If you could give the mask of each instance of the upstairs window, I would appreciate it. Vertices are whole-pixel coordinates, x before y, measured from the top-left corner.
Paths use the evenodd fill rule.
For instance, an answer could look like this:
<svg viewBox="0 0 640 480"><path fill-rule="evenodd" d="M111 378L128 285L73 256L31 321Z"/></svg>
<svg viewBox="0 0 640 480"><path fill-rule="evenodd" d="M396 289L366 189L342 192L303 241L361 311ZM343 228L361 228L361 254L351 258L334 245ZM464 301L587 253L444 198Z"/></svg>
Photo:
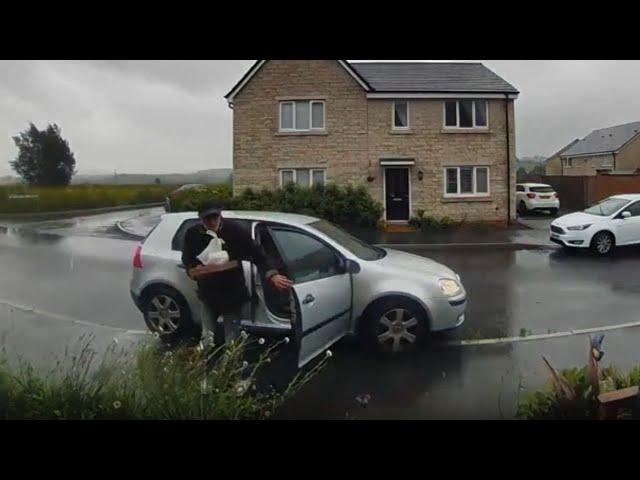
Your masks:
<svg viewBox="0 0 640 480"><path fill-rule="evenodd" d="M409 129L409 107L407 101L394 101L393 104L393 129Z"/></svg>
<svg viewBox="0 0 640 480"><path fill-rule="evenodd" d="M306 101L288 101L280 102L280 110L279 131L300 131L325 130L325 105L324 101L316 100Z"/></svg>
<svg viewBox="0 0 640 480"><path fill-rule="evenodd" d="M452 100L444 102L444 124L446 128L488 128L488 105L486 100Z"/></svg>

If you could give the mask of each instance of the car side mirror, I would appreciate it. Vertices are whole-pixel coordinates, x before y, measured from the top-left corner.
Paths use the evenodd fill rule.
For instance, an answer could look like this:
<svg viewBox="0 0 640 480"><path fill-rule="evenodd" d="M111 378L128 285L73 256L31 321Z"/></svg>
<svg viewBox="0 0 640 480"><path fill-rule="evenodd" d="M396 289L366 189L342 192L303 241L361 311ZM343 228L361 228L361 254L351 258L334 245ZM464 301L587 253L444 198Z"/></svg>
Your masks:
<svg viewBox="0 0 640 480"><path fill-rule="evenodd" d="M355 274L359 273L361 269L361 268L358 262L348 259L347 258L344 262L344 268L346 273Z"/></svg>
<svg viewBox="0 0 640 480"><path fill-rule="evenodd" d="M621 215L622 218L625 219L630 218L632 216L630 211L623 211Z"/></svg>

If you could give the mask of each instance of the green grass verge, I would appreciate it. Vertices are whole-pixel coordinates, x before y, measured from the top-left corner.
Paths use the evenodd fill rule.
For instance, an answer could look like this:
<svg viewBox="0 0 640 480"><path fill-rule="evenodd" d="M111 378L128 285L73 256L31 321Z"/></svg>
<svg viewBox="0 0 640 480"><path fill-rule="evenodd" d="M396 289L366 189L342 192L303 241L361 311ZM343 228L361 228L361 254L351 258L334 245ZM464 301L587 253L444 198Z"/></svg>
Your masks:
<svg viewBox="0 0 640 480"><path fill-rule="evenodd" d="M144 343L133 353L118 352L114 343L98 363L96 352L91 348L92 338L88 337L81 341L79 354L72 355L68 352L47 372L40 372L23 359L13 369L6 360L0 361L0 419L202 419L266 419L271 417L286 400L292 396L325 366L328 355L312 369L298 374L279 390L260 385L259 377L265 372L282 347L282 341L266 346L259 345L260 340L244 337L223 347L214 348L211 336L206 338L195 347L184 346L172 349L160 346L157 342Z"/></svg>
<svg viewBox="0 0 640 480"><path fill-rule="evenodd" d="M0 186L0 213L9 214L52 212L122 206L163 202L170 191L174 190L177 186L167 185L73 185L65 187L40 187L18 186Z"/></svg>

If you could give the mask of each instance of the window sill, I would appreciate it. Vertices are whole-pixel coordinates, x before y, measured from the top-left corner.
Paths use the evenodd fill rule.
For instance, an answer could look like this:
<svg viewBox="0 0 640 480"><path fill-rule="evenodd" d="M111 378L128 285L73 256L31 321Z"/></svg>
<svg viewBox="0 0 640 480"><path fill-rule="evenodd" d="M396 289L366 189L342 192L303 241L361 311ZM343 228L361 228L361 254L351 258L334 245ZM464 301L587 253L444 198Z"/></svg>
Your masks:
<svg viewBox="0 0 640 480"><path fill-rule="evenodd" d="M458 203L479 202L490 202L494 200L491 196L451 196L449 197L443 197L441 201L444 203Z"/></svg>
<svg viewBox="0 0 640 480"><path fill-rule="evenodd" d="M415 133L410 129L393 129L389 131L390 134L397 135L409 135Z"/></svg>
<svg viewBox="0 0 640 480"><path fill-rule="evenodd" d="M325 136L329 133L325 130L315 130L313 131L279 131L275 133L275 136Z"/></svg>
<svg viewBox="0 0 640 480"><path fill-rule="evenodd" d="M454 134L458 133L467 134L473 133L478 134L488 134L493 132L488 128L443 128L440 133L450 134Z"/></svg>

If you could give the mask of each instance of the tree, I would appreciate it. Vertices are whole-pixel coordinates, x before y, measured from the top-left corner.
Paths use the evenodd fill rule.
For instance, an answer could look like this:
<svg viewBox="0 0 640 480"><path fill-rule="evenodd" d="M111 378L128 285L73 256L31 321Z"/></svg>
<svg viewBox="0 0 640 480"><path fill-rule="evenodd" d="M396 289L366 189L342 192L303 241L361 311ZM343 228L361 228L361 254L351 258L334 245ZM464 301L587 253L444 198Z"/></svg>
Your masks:
<svg viewBox="0 0 640 480"><path fill-rule="evenodd" d="M161 183L161 179L158 177L155 178L155 183L156 185L160 185Z"/></svg>
<svg viewBox="0 0 640 480"><path fill-rule="evenodd" d="M43 130L38 130L34 124L30 122L30 128L13 138L19 152L15 160L10 162L12 168L30 185L45 186L68 185L72 177L76 172L75 168L76 162L73 154L70 149L67 141L62 138L60 127L55 124L49 125Z"/></svg>

